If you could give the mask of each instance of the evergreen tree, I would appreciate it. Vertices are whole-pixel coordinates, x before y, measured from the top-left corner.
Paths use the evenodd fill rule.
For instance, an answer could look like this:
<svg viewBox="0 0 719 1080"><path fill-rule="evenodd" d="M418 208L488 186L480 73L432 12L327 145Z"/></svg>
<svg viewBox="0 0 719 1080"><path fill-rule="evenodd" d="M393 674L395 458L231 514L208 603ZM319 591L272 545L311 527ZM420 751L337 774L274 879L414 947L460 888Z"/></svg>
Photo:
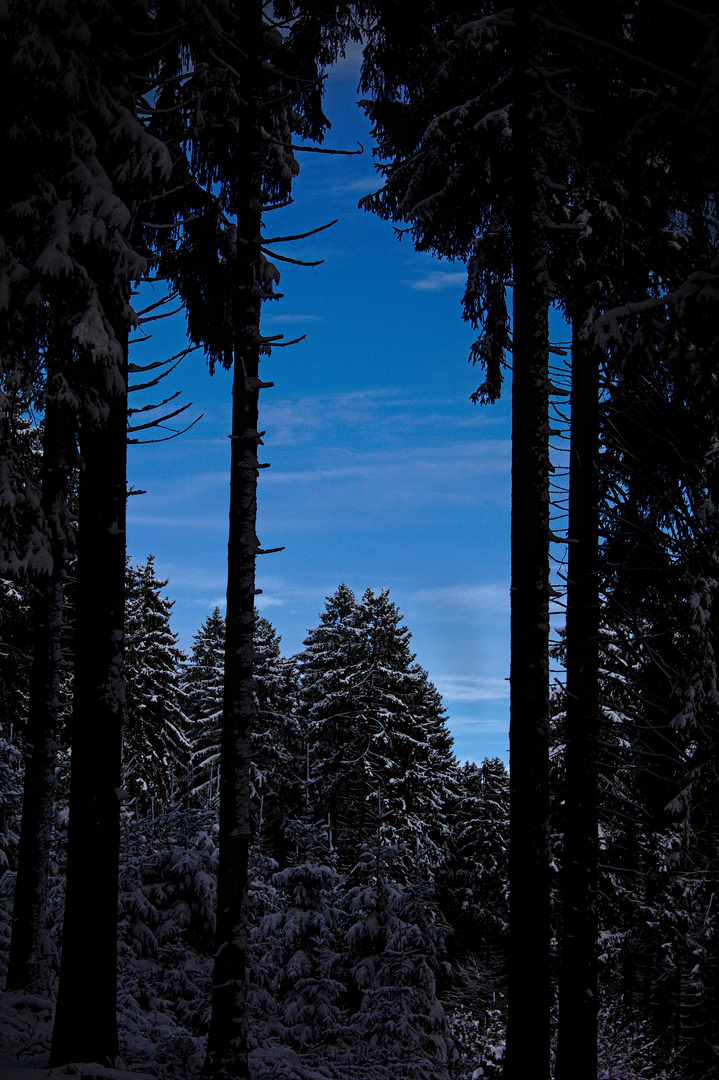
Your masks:
<svg viewBox="0 0 719 1080"><path fill-rule="evenodd" d="M258 426L259 391L265 384L259 377L260 356L270 351L271 342L259 330L262 302L272 297L280 275L262 236L264 210L286 204L297 168L291 137L321 138L327 125L321 106L323 83L319 69L335 57L343 39L344 5L333 5L329 19L304 2L275 3L270 10L263 1L216 3L191 6L178 38L174 5L162 5L157 11L172 40L156 109L151 109L154 127L171 134L180 151L175 159L182 205L177 210L184 223L179 258L171 258L167 271L188 306L188 331L193 342L204 346L212 367L217 361L234 369L230 467L230 523L220 787L220 859L218 883L217 957L207 1067L210 1076L247 1076L245 991L247 942L245 908L251 817L250 762L252 732L256 730L253 678L254 643L255 559L262 550L256 532L258 448L263 438Z"/></svg>
<svg viewBox="0 0 719 1080"><path fill-rule="evenodd" d="M44 942L58 731L66 695L66 637L65 590L74 544L71 503L76 460L75 439L75 408L66 390L64 366L67 362L67 337L56 328L48 331L50 342L44 373L26 370L11 340L0 375L7 393L0 391L3 437L5 509L0 538L0 561L14 579L1 631L5 642L4 659L12 662L2 680L10 727L24 732L24 789L8 978L8 988L46 991L50 975ZM20 407L28 410L36 399L44 410L44 421L36 428L28 416L17 415ZM7 474L19 469L14 482Z"/></svg>
<svg viewBox="0 0 719 1080"><path fill-rule="evenodd" d="M124 1055L128 1069L152 1069L160 1075L176 1075L194 1061L208 1027L214 929L217 861L216 815L188 806L183 791L152 815L139 816L137 805L125 807L122 817L122 852L120 876L118 1001L120 1029L125 1038Z"/></svg>
<svg viewBox="0 0 719 1080"><path fill-rule="evenodd" d="M486 378L476 398L493 402L500 394L505 347L509 344L506 289L513 282L512 560L511 777L512 791L510 1013L506 1077L549 1076L550 1030L548 795L548 683L549 581L548 309L555 292L549 261L550 232L562 207L568 171L560 93L548 93L548 80L555 77L555 63L545 53L544 4L523 2L515 7L511 21L498 5L441 5L429 2L420 11L380 3L365 57L363 84L374 96L365 106L375 126L384 179L383 190L365 199L363 204L386 218L407 221L417 248L469 261L464 316L483 331L471 354L486 367Z"/></svg>
<svg viewBox="0 0 719 1080"><path fill-rule="evenodd" d="M225 623L218 607L205 620L194 638L191 656L182 673L182 686L188 723L188 736L192 749L190 760L190 790L202 805L210 805L219 780L219 753L224 673Z"/></svg>
<svg viewBox="0 0 719 1080"><path fill-rule="evenodd" d="M146 564L134 567L128 562L126 573L126 639L125 658L127 682L123 734L123 761L131 794L137 798L142 812L147 813L152 801L165 804L178 773L185 772L189 749L180 666L185 658L170 627L170 616L173 602L160 595L169 582L156 579L153 556L149 555Z"/></svg>
<svg viewBox="0 0 719 1080"><path fill-rule="evenodd" d="M276 1013L269 1027L262 1056L266 1067L274 1055L281 1062L291 1053L302 1076L342 1076L349 1062L347 1052L347 1018L341 1002L345 995L342 948L342 933L346 918L340 907L340 881L326 826L312 822L311 803L302 815L287 825L287 866L273 874L271 881L276 893L277 910L263 918L260 929L266 944L263 965L269 970L267 982Z"/></svg>
<svg viewBox="0 0 719 1080"><path fill-rule="evenodd" d="M27 715L28 681L29 683L32 632L29 603L26 587L8 578L0 578L0 725L4 737L19 746L25 729Z"/></svg>
<svg viewBox="0 0 719 1080"><path fill-rule="evenodd" d="M267 619L257 614L255 628L254 688L256 700L257 729L253 734L251 750L251 787L256 840L283 865L286 842L286 828L299 809L299 784L306 758L301 741L299 723L296 710L297 676L295 661L282 656L280 652L281 639Z"/></svg>
<svg viewBox="0 0 719 1080"><path fill-rule="evenodd" d="M489 974L492 968L503 967L501 961L505 952L508 926L508 896L507 859L509 835L509 792L507 771L500 758L484 759L481 766L468 762L459 771L459 794L450 820L451 850L447 883L448 893L447 900L449 919L455 929L451 944L454 956L458 962L471 962L475 958L480 967Z"/></svg>
<svg viewBox="0 0 719 1080"><path fill-rule="evenodd" d="M44 76L55 97L50 113L52 134L44 146L60 147L67 158L58 163L51 155L54 227L48 238L46 267L59 279L70 271L72 284L70 337L76 350L77 370L71 385L81 386L79 417L80 476L79 480L72 758L67 880L61 969L51 1055L52 1064L91 1060L112 1064L117 1054L116 996L118 879L122 709L124 694L123 657L126 488L127 358L131 292L146 266L140 206L168 175L168 153L136 120L136 93L150 62L137 32L151 23L142 2L117 10L90 4L75 5L71 20L56 7L39 8L38 38L51 47L45 55L60 58L57 71L48 60Z"/></svg>
<svg viewBox="0 0 719 1080"><path fill-rule="evenodd" d="M61 351L61 361L49 360L42 439L41 495L40 505L49 557L32 575L33 657L29 680L23 806L14 907L13 931L8 972L8 988L40 991L48 988L49 973L42 946L45 926L59 725L64 706L66 643L66 588L76 541L71 523L76 451L76 420L73 406L64 400L65 384L62 362L66 360Z"/></svg>
<svg viewBox="0 0 719 1080"><path fill-rule="evenodd" d="M413 844L420 857L436 863L444 825L444 807L451 794L454 760L439 696L409 649L410 630L399 625L403 617L385 589L378 595L368 589L359 605L350 589L342 584L321 613L321 625L308 634L305 651L297 657L300 674L300 711L309 748L310 770L318 785L320 806L329 819L343 865L354 864L357 846L369 837L376 791L381 788L388 810L384 835Z"/></svg>
<svg viewBox="0 0 719 1080"><path fill-rule="evenodd" d="M364 759L371 738L356 693L364 678L366 650L360 623L360 611L353 592L343 583L326 602L325 611L320 614L321 625L310 632L305 640L305 650L297 658L300 675L300 706L311 773L319 788L319 802L323 815L328 815L331 824L333 843L346 851L356 827L361 833L364 809L364 791L356 798L358 770L364 770Z"/></svg>
<svg viewBox="0 0 719 1080"><path fill-rule="evenodd" d="M400 845L386 844L378 830L373 838L362 845L355 874L359 883L350 887L343 902L352 920L346 936L346 960L350 973L350 1022L354 1039L354 1057L360 1075L376 1076L379 1080L447 1080L451 1046L443 1009L437 998L437 983L447 928L429 897L421 872L406 874L412 853Z"/></svg>
<svg viewBox="0 0 719 1080"><path fill-rule="evenodd" d="M637 314L663 304L657 293L691 274L715 181L713 140L694 142L700 117L715 109L715 76L710 74L715 25L703 8L692 15L644 3L578 11L575 5L520 4L510 20L498 6L426 5L418 13L380 4L365 56L365 85L375 96L366 105L378 136L384 187L363 203L385 217L407 222L417 246L469 262L464 316L485 330L472 354L486 363L488 378L476 396L491 399L498 393L503 346L508 345L503 290L513 282L512 743L513 867L511 1008L507 1075L548 1075L547 797L546 722L548 472L546 402L538 396L547 382L546 306L556 298L573 325L572 475L570 485L569 627L567 741L566 899L558 1076L596 1074L596 986L597 588L598 350L593 336L601 307L637 301ZM686 174L688 160L696 162L696 178ZM538 981L529 987L527 968Z"/></svg>
<svg viewBox="0 0 719 1080"><path fill-rule="evenodd" d="M2 76L9 105L6 148L17 165L2 191L3 356L22 385L32 385L38 401L43 373L53 401L64 405L78 431L82 468L79 485L71 819L68 841L68 882L62 965L52 1060L113 1060L116 1054L115 989L122 683L127 340L131 290L144 268L140 205L166 176L167 155L136 120L134 88L142 82L151 62L135 31L150 27L143 3L117 9L80 2L68 13L60 4L35 7L14 3L3 9L0 38ZM45 403L48 418L52 412L50 397Z"/></svg>
<svg viewBox="0 0 719 1080"><path fill-rule="evenodd" d="M284 848L284 828L297 803L296 788L304 763L294 711L295 706L296 680L294 663L281 655L279 638L270 622L256 613L255 632L255 677L254 681L257 727L253 735L251 754L251 792L254 822L259 842L270 848L268 852L279 858ZM224 621L217 607L195 637L191 659L184 669L182 683L189 720L191 790L201 805L210 805L219 790L222 694L224 678Z"/></svg>

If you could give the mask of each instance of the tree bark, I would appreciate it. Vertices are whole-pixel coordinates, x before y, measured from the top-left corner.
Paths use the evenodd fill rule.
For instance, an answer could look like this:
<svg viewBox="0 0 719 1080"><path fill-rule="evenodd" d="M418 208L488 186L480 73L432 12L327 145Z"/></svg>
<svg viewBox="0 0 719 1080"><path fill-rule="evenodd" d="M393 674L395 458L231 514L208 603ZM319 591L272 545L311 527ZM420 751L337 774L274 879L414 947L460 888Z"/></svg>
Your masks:
<svg viewBox="0 0 719 1080"><path fill-rule="evenodd" d="M508 1020L504 1080L547 1080L550 1070L550 961L548 724L549 702L549 592L548 283L542 133L542 91L532 67L536 46L535 16L539 5L526 2L515 5L516 34L514 72L513 137L514 141L513 238L513 320L511 598L510 781Z"/></svg>
<svg viewBox="0 0 719 1080"><path fill-rule="evenodd" d="M592 1079L597 1077L597 859L598 855L597 792L598 679L599 654L598 533L599 354L596 346L581 337L583 319L574 318L572 329L572 361L567 610L565 800L563 844L563 908L556 1080Z"/></svg>
<svg viewBox="0 0 719 1080"><path fill-rule="evenodd" d="M225 667L220 766L220 818L216 937L211 1020L204 1074L218 1080L243 1080L248 1077L247 958L247 880L251 819L250 790L250 742L256 711L253 682L255 579L255 560L259 547L256 531L258 461L257 449L261 439L258 431L259 361L261 348L260 315L263 291L260 239L262 219L262 137L260 117L262 76L262 4L254 0L242 9L243 47L248 56L244 69L248 74L237 129L246 146L237 180L237 241L234 272L233 410L232 414Z"/></svg>
<svg viewBox="0 0 719 1080"><path fill-rule="evenodd" d="M118 887L121 786L121 732L124 697L124 614L127 386L127 324L115 298L114 312L107 303L105 313L114 327L118 355L111 358L86 356L86 399L92 407L81 419L78 552L71 780L66 893L60 978L50 1060L51 1067L75 1061L93 1061L112 1067L118 1052L116 1009Z"/></svg>
<svg viewBox="0 0 719 1080"><path fill-rule="evenodd" d="M64 587L69 556L69 535L68 504L75 443L75 417L62 392L65 376L55 362L55 371L49 371L45 408L41 489L42 493L42 510L49 541L51 564L36 584L33 607L33 655L29 693L23 802L7 981L7 989L39 993L47 990L50 976L47 956L43 956L43 937L45 929L57 750L56 737L61 702L60 687L62 672L62 636L64 621Z"/></svg>

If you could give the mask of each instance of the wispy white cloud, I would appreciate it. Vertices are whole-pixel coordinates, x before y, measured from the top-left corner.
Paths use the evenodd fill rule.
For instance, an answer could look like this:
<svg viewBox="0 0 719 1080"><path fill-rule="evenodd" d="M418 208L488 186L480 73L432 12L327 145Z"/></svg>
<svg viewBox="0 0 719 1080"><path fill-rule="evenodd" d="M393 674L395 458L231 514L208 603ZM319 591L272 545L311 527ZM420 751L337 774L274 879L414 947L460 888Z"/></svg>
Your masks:
<svg viewBox="0 0 719 1080"><path fill-rule="evenodd" d="M469 614L481 618L489 617L505 621L509 616L509 582L497 582L489 584L463 584L418 590L410 594L408 601L414 609L420 608L425 618L452 619Z"/></svg>
<svg viewBox="0 0 719 1080"><path fill-rule="evenodd" d="M454 717L451 717L451 728L456 735L461 735L464 739L471 734L482 735L491 735L495 734L508 735L508 723L507 719Z"/></svg>
<svg viewBox="0 0 719 1080"><path fill-rule="evenodd" d="M260 610L271 607L285 607L285 601L278 597L262 594L262 595L258 595L256 599L256 607Z"/></svg>
<svg viewBox="0 0 719 1080"><path fill-rule="evenodd" d="M420 498L423 490L427 495L443 494L446 498L453 494L462 498L471 495L463 485L466 481L495 479L501 481L508 476L510 446L507 439L486 439L432 448L400 445L395 449L372 452L351 451L340 447L325 450L315 455L316 463L305 469L269 471L261 482L268 486L310 485L321 499L325 499L332 482L341 481L343 491L350 494L347 482L372 483L375 496L383 501L400 497L405 501ZM477 492L470 496L476 500Z"/></svg>
<svg viewBox="0 0 719 1080"><path fill-rule="evenodd" d="M456 441L460 433L469 428L491 431L497 425L492 414L471 406L468 390L465 400L459 402L449 393L446 398L414 386L374 388L360 391L306 395L292 399L272 395L263 400L263 424L268 430L268 445L283 446L303 444L317 436L325 443L327 431L332 431L334 439L345 440L351 435L362 437L366 431L376 446L378 438L387 443L405 442L410 435L415 445L419 439L424 444L439 441Z"/></svg>
<svg viewBox="0 0 719 1080"><path fill-rule="evenodd" d="M209 569L204 565L196 565L192 566L185 563L177 563L170 561L162 565L161 573L170 579L172 585L180 587L184 590L195 593L199 592L223 595L226 589L227 575L223 565L221 569Z"/></svg>
<svg viewBox="0 0 719 1080"><path fill-rule="evenodd" d="M359 432L370 425L376 430L377 425L385 422L385 417L394 416L399 409L414 411L411 395L406 391L391 389L375 389L373 390L327 394L305 395L295 399L269 398L263 404L263 422L267 427L272 444L278 446L297 445L329 430L346 435L349 431Z"/></svg>
<svg viewBox="0 0 719 1080"><path fill-rule="evenodd" d="M466 282L466 270L448 270L438 269L431 272L422 277L406 282L411 288L422 291L437 291L455 287Z"/></svg>
<svg viewBox="0 0 719 1080"><path fill-rule="evenodd" d="M381 188L383 183L382 178L377 174L359 177L340 182L333 183L330 189L332 193L339 194L343 193L350 194L356 194L361 196L375 192Z"/></svg>
<svg viewBox="0 0 719 1080"><path fill-rule="evenodd" d="M425 443L438 440L449 441L457 430L470 426L490 430L498 424L491 412L471 405L469 391L465 399L458 401L454 395L446 395L411 385L404 387L384 387L350 392L320 393L291 398L270 396L263 401L263 423L267 424L272 442L277 445L295 430L305 425L322 424L324 433L332 430L336 439L371 427L375 439L379 429L399 442L410 429Z"/></svg>
<svg viewBox="0 0 719 1080"><path fill-rule="evenodd" d="M265 562L260 560L257 570L257 582L263 593L258 598L259 605L282 607L292 606L296 601L300 601L304 604L308 601L319 604L324 596L322 583L318 584L315 580L308 582L303 579L293 580L264 570Z"/></svg>
<svg viewBox="0 0 719 1080"><path fill-rule="evenodd" d="M188 528L207 529L214 530L227 528L227 519L226 515L189 514L185 513L175 515L171 514L156 515L128 514L127 520L128 524L133 526L138 525L157 527L161 526L173 529Z"/></svg>
<svg viewBox="0 0 719 1080"><path fill-rule="evenodd" d="M270 326L277 324L282 324L319 323L324 322L324 317L318 315L299 313L294 314L290 313L281 313L267 318L267 325Z"/></svg>
<svg viewBox="0 0 719 1080"><path fill-rule="evenodd" d="M449 701L457 701L472 702L490 700L503 700L509 698L509 682L502 678L465 675L441 675L431 677L443 698Z"/></svg>

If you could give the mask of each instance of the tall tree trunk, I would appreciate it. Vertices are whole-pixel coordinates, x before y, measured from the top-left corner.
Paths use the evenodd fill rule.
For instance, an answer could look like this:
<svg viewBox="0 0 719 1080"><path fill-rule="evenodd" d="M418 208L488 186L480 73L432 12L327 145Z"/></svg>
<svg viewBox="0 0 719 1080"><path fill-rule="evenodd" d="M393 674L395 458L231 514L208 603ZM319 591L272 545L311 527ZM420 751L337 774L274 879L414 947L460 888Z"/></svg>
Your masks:
<svg viewBox="0 0 719 1080"><path fill-rule="evenodd" d="M543 169L541 87L532 67L536 48L534 19L539 5L526 2L516 4L515 91L513 110L514 168L513 215L513 361L511 586L510 803L509 879L510 885L508 1019L504 1080L547 1080L550 1069L550 960L548 739L549 685L548 649L549 629L548 284L545 221L546 202Z"/></svg>
<svg viewBox="0 0 719 1080"><path fill-rule="evenodd" d="M211 1020L204 1073L218 1080L243 1080L248 1074L246 986L247 950L247 889L248 855L251 830L250 785L250 741L256 714L253 680L254 641L255 561L259 548L256 527L258 460L258 410L260 338L260 314L263 291L260 239L262 219L262 137L260 117L261 96L262 4L259 0L246 3L242 15L247 78L238 130L247 147L237 185L237 239L235 268L233 384L225 667L220 769L220 819L216 938Z"/></svg>
<svg viewBox="0 0 719 1080"><path fill-rule="evenodd" d="M124 696L124 615L127 387L127 323L114 296L114 310L104 305L115 331L117 356L86 358L86 411L81 420L77 594L70 803L66 893L60 977L50 1060L52 1066L75 1061L94 1061L112 1067L118 1052L116 1011L118 887L121 785L121 733Z"/></svg>
<svg viewBox="0 0 719 1080"><path fill-rule="evenodd" d="M60 694L65 581L69 556L68 495L75 451L75 415L63 392L65 373L59 370L57 357L49 374L45 407L41 492L43 516L49 539L51 565L36 583L33 605L33 655L29 694L23 802L7 981L7 989L41 992L47 989L50 973L42 942L45 928L57 749L56 736L61 701Z"/></svg>
<svg viewBox="0 0 719 1080"><path fill-rule="evenodd" d="M566 639L567 645L565 787L563 850L563 906L556 1080L591 1080L597 1076L597 857L598 853L597 794L598 674L599 622L598 532L599 352L594 343L582 337L583 318L575 316L572 327L571 437L570 450L567 604Z"/></svg>

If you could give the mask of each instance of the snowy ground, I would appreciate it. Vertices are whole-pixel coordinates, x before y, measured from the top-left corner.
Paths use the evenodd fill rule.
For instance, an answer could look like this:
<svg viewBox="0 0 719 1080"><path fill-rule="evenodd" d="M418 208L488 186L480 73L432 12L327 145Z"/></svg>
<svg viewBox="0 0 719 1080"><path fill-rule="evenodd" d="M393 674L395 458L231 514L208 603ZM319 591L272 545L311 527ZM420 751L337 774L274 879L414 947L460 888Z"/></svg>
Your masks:
<svg viewBox="0 0 719 1080"><path fill-rule="evenodd" d="M92 1063L88 1064L70 1065L62 1068L48 1069L46 1061L43 1066L39 1061L35 1063L23 1063L7 1058L0 1058L0 1080L29 1080L33 1077L47 1077L53 1080L70 1077L85 1077L94 1080L156 1080L147 1074L126 1072L121 1070L109 1069Z"/></svg>
<svg viewBox="0 0 719 1080"><path fill-rule="evenodd" d="M158 1080L146 1073L109 1069L95 1063L71 1064L62 1068L50 1069L48 1065L52 1015L52 1007L48 999L27 994L0 993L0 1080L30 1080L48 1077L54 1080L65 1080L69 1077L84 1077L95 1080Z"/></svg>

